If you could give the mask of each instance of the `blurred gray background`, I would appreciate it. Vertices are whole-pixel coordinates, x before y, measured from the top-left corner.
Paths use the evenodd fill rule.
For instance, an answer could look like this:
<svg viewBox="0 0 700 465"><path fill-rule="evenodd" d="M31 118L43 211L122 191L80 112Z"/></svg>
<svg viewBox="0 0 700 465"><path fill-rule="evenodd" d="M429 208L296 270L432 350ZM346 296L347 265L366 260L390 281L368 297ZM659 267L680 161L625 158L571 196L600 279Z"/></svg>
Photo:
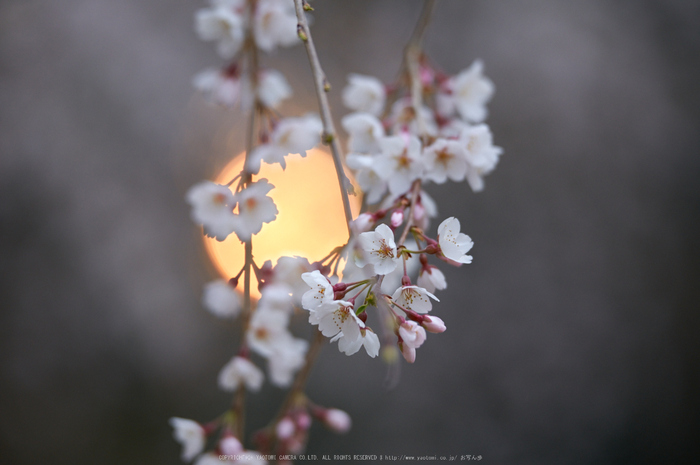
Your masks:
<svg viewBox="0 0 700 465"><path fill-rule="evenodd" d="M315 427L307 451L315 454L482 455L484 464L560 464L688 463L699 451L700 385L699 282L700 4L689 1L446 1L439 2L425 45L434 62L453 74L481 57L497 89L488 121L505 156L478 196L464 184L432 187L441 205L440 217L458 216L475 242L473 265L447 270L449 286L436 310L448 323L447 333L429 337L413 366L403 365L401 381L394 391L384 389L385 366L361 353L349 358L328 346L310 379L310 396L319 404L342 408L353 414L354 430L342 438ZM170 416L210 420L229 404L230 396L218 391L215 376L237 347L238 329L207 314L199 304L202 284L214 276L182 196L191 184L213 175L242 144L242 119L204 104L191 90L190 77L204 67L220 64L211 46L194 36L192 15L204 2L153 0L1 0L0 5L0 461L4 464L179 464L179 446L171 439ZM418 16L420 1L318 1L313 33L334 91L331 96L337 118L344 113L338 97L349 71L391 79L400 65L400 52ZM288 74L296 93L288 113L316 109L304 49L281 50L264 61ZM268 386L250 400L251 428L267 422L283 393Z"/></svg>

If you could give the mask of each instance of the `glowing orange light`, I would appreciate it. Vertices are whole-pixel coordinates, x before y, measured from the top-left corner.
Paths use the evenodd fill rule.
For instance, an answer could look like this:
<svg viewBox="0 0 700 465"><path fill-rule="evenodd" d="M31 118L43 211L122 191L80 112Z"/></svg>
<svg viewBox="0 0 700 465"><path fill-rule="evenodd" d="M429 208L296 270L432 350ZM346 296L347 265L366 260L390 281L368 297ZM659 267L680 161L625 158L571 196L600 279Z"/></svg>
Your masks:
<svg viewBox="0 0 700 465"><path fill-rule="evenodd" d="M334 248L346 242L348 237L338 183L332 158L328 153L318 149L307 151L307 156L293 155L286 157L287 166L285 171L278 164L270 165L263 163L259 174L255 179L265 178L276 187L267 194L274 200L279 212L275 221L264 225L260 233L253 236L253 252L255 262L260 266L267 260L271 260L274 265L279 257L299 255L308 258L310 262L323 258ZM224 279L237 275L244 263L244 247L234 233L222 242L205 237L205 247L215 266ZM226 184L241 171L245 157L241 154L232 160L215 179L217 183ZM358 214L361 206L361 196L350 196L351 209L355 218ZM251 286L253 296L259 296L254 279ZM242 290L242 279L238 286Z"/></svg>

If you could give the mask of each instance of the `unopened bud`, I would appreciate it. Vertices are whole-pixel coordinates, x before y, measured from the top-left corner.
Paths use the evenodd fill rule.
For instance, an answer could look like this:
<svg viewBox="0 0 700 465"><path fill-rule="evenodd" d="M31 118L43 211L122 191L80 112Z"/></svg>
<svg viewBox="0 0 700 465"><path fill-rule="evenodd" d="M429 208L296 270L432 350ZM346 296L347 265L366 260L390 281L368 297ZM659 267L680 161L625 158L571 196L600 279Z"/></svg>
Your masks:
<svg viewBox="0 0 700 465"><path fill-rule="evenodd" d="M334 135L331 133L324 133L322 136L322 138L323 142L327 145L329 145L333 142L334 138Z"/></svg>
<svg viewBox="0 0 700 465"><path fill-rule="evenodd" d="M329 82L324 78L323 87L324 91L326 92L330 92L331 88L331 86Z"/></svg>
<svg viewBox="0 0 700 465"><path fill-rule="evenodd" d="M300 39L305 42L308 41L308 37L302 25L298 23L297 28L297 34Z"/></svg>
<svg viewBox="0 0 700 465"><path fill-rule="evenodd" d="M390 223L392 228L396 228L400 226L403 222L404 218L404 212L403 210L399 210L397 209L392 213Z"/></svg>
<svg viewBox="0 0 700 465"><path fill-rule="evenodd" d="M437 317L425 315L421 324L425 329L427 331L433 333L441 333L446 330L446 326L443 321L443 320Z"/></svg>
<svg viewBox="0 0 700 465"><path fill-rule="evenodd" d="M438 252L439 251L439 247L437 244L431 243L427 245L425 249L426 253L430 254L434 254Z"/></svg>
<svg viewBox="0 0 700 465"><path fill-rule="evenodd" d="M284 440L291 438L294 435L296 428L293 421L287 416L277 423L275 430L277 438Z"/></svg>
<svg viewBox="0 0 700 465"><path fill-rule="evenodd" d="M304 11L314 11L313 7L311 7L309 3L305 1L304 1L302 6L303 6Z"/></svg>
<svg viewBox="0 0 700 465"><path fill-rule="evenodd" d="M221 454L228 455L237 455L241 453L244 449L240 441L235 437L231 435L227 435L219 442L219 447Z"/></svg>
<svg viewBox="0 0 700 465"><path fill-rule="evenodd" d="M236 277L232 277L228 282L228 283L231 287L236 288L238 285L238 278Z"/></svg>
<svg viewBox="0 0 700 465"><path fill-rule="evenodd" d="M333 285L333 291L336 292L342 292L346 290L348 286L347 283L341 282L338 283Z"/></svg>
<svg viewBox="0 0 700 465"><path fill-rule="evenodd" d="M323 418L324 424L330 429L338 433L346 433L350 430L352 423L351 417L345 412L338 409L333 408L325 411Z"/></svg>

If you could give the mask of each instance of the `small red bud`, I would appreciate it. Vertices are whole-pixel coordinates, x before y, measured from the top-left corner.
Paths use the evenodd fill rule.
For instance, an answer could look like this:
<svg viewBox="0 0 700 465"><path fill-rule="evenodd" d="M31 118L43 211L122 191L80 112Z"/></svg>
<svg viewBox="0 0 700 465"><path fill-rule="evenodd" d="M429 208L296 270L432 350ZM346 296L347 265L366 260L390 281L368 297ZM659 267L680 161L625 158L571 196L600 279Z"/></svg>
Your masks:
<svg viewBox="0 0 700 465"><path fill-rule="evenodd" d="M425 249L426 253L431 254L435 254L439 251L439 247L438 245L434 243L429 243Z"/></svg>
<svg viewBox="0 0 700 465"><path fill-rule="evenodd" d="M238 278L236 277L232 277L228 282L228 283L231 287L236 288L238 285Z"/></svg>

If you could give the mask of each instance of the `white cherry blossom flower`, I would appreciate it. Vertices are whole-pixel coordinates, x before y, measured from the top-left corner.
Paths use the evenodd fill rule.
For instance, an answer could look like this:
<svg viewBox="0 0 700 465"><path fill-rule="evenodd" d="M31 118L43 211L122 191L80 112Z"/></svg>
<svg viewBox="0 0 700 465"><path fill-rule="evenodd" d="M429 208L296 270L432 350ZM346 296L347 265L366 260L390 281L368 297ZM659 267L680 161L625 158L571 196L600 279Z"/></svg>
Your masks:
<svg viewBox="0 0 700 465"><path fill-rule="evenodd" d="M496 166L502 153L502 148L493 145L492 134L488 126L484 124L470 127L461 133L460 141L466 146L466 159L468 166L466 177L473 191L476 192L483 190L484 185L483 176L491 172Z"/></svg>
<svg viewBox="0 0 700 465"><path fill-rule="evenodd" d="M306 292L302 297L302 305L305 310L314 310L324 303L333 301L334 294L333 287L325 276L321 274L319 270L314 270L314 271L301 274L304 281L311 289Z"/></svg>
<svg viewBox="0 0 700 465"><path fill-rule="evenodd" d="M247 341L251 349L263 357L270 357L276 349L275 345L285 341L292 336L287 329L290 315L286 312L260 309L254 312L250 322L250 326L246 334Z"/></svg>
<svg viewBox="0 0 700 465"><path fill-rule="evenodd" d="M368 231L374 223L375 221L372 214L366 212L361 214L351 222L351 227L355 235Z"/></svg>
<svg viewBox="0 0 700 465"><path fill-rule="evenodd" d="M349 135L348 148L349 152L368 153L377 153L380 149L378 140L385 136L385 131L380 121L373 114L357 112L346 115L340 122Z"/></svg>
<svg viewBox="0 0 700 465"><path fill-rule="evenodd" d="M337 334L331 341L332 342L338 341L338 345L339 351L344 353L349 356L357 353L363 345L368 355L373 358L379 354L380 342L378 336L369 328L360 328L360 336L357 340L352 340L345 338L342 332Z"/></svg>
<svg viewBox="0 0 700 465"><path fill-rule="evenodd" d="M260 309L273 311L290 312L293 310L293 299L291 295L292 289L288 284L280 281L267 284L261 289L261 296L258 305L258 312Z"/></svg>
<svg viewBox="0 0 700 465"><path fill-rule="evenodd" d="M284 283L291 287L294 305L298 306L302 306L302 297L304 293L308 291L308 286L302 278L302 274L313 270L307 258L297 256L293 257L284 256L279 258L274 268L273 277L273 282L278 283Z"/></svg>
<svg viewBox="0 0 700 465"><path fill-rule="evenodd" d="M348 77L349 84L343 89L342 96L343 102L346 107L352 110L369 113L375 116L379 116L383 109L386 99L386 92L383 83L375 77L357 74L350 74Z"/></svg>
<svg viewBox="0 0 700 465"><path fill-rule="evenodd" d="M263 105L269 108L277 108L283 100L287 99L292 96L292 89L283 74L278 71L271 69L266 69L261 72L259 76L258 89L258 97Z"/></svg>
<svg viewBox="0 0 700 465"><path fill-rule="evenodd" d="M263 383L264 376L261 370L247 358L238 356L234 356L221 370L218 377L218 384L221 389L228 392L234 392L240 385L245 385L247 389L253 392L259 391Z"/></svg>
<svg viewBox="0 0 700 465"><path fill-rule="evenodd" d="M324 336L329 337L335 336L342 332L343 335L333 340L340 340L347 339L348 342L357 340L361 336L360 329L365 327L364 323L355 315L352 303L340 300L324 303L314 310L310 312L309 321L312 324L317 325Z"/></svg>
<svg viewBox="0 0 700 465"><path fill-rule="evenodd" d="M260 145L253 150L247 162L246 169L253 174L258 174L260 167L260 162L264 161L269 164L278 163L285 169L286 165L285 157L290 154L299 154L306 157L306 151L311 149L319 143L323 127L322 123L317 115L310 114L305 116L296 118L286 118L279 121L270 136L270 141L266 144Z"/></svg>
<svg viewBox="0 0 700 465"><path fill-rule="evenodd" d="M435 120L434 113L430 108L424 105L422 105L417 113L409 96L398 100L392 105L390 120L394 133L408 132L414 134L419 134L424 132L428 135L434 136L438 134L438 126ZM422 126L418 123L418 119L422 121Z"/></svg>
<svg viewBox="0 0 700 465"><path fill-rule="evenodd" d="M421 287L432 293L436 290L444 290L447 286L446 280L444 275L437 267L429 265L429 266L422 268L417 280L417 286Z"/></svg>
<svg viewBox="0 0 700 465"><path fill-rule="evenodd" d="M205 445L206 437L204 428L198 423L192 420L174 417L170 418L170 425L174 428L173 435L176 441L180 443L183 447L181 456L182 460L188 462L203 451Z"/></svg>
<svg viewBox="0 0 700 465"><path fill-rule="evenodd" d="M392 300L398 305L402 307L420 314L428 313L432 308L431 298L436 301L440 301L434 295L423 288L413 285L402 286L396 290L392 296Z"/></svg>
<svg viewBox="0 0 700 465"><path fill-rule="evenodd" d="M239 314L241 307L241 299L239 293L226 281L220 279L210 282L205 285L202 300L203 306L213 314L222 318L235 317Z"/></svg>
<svg viewBox="0 0 700 465"><path fill-rule="evenodd" d="M360 246L365 252L363 257L356 257L356 265L363 268L366 264L372 264L376 274L385 275L393 271L398 265L400 261L397 252L397 248L394 239L394 235L390 228L384 224L380 224L375 230L363 233L358 236L358 241Z"/></svg>
<svg viewBox="0 0 700 465"><path fill-rule="evenodd" d="M408 191L411 187L411 183L423 174L424 166L421 159L421 144L417 137L411 135L406 137L402 136L395 136L385 137L379 140L382 153L375 158L375 168L379 175L387 181L390 193L394 195L400 195Z"/></svg>
<svg viewBox="0 0 700 465"><path fill-rule="evenodd" d="M195 75L192 82L195 89L203 93L205 97L213 103L231 107L235 106L239 102L241 91L241 82L239 78L219 69L208 68Z"/></svg>
<svg viewBox="0 0 700 465"><path fill-rule="evenodd" d="M238 206L238 223L235 230L241 242L250 240L251 236L260 232L264 223L270 223L276 218L278 211L274 201L266 194L275 187L264 178L250 184L244 189L234 196Z"/></svg>
<svg viewBox="0 0 700 465"><path fill-rule="evenodd" d="M294 9L293 2L284 0L259 0L256 8L254 22L254 29L256 45L261 49L268 52L272 51L278 46L289 46L294 45L300 41L297 35L297 19Z"/></svg>
<svg viewBox="0 0 700 465"><path fill-rule="evenodd" d="M195 29L201 40L209 41L217 41L217 51L222 58L227 59L233 58L240 48L243 42L245 34L243 17L232 8L228 8L220 2L215 2L211 8L201 9L196 12L195 17Z"/></svg>
<svg viewBox="0 0 700 465"><path fill-rule="evenodd" d="M375 163L376 159L374 155L368 155L351 153L346 156L346 164L350 169L354 170L356 179L365 196L365 198L368 204L374 204L381 200L387 190L387 181L380 174Z"/></svg>
<svg viewBox="0 0 700 465"><path fill-rule="evenodd" d="M216 238L217 240L222 241L238 227L238 221L232 211L236 201L233 194L227 186L216 184L210 181L204 181L195 185L189 189L186 195L187 202L192 206L191 217L195 223L203 225L206 234Z"/></svg>
<svg viewBox="0 0 700 465"><path fill-rule="evenodd" d="M474 123L482 122L487 116L486 104L494 93L494 84L483 75L483 63L477 59L470 67L451 78L446 83L448 93L438 93L437 98L438 111L443 115L450 117L456 110L464 120Z"/></svg>
<svg viewBox="0 0 700 465"><path fill-rule="evenodd" d="M466 148L458 141L439 138L431 145L424 150L423 155L426 170L425 177L439 184L445 183L448 178L453 181L458 182L464 180L467 171Z"/></svg>
<svg viewBox="0 0 700 465"><path fill-rule="evenodd" d="M460 232L461 225L458 219L454 217L450 217L443 221L438 228L438 241L441 252L445 257L459 263L468 264L472 262L472 256L465 254L473 247L473 243L469 236Z"/></svg>
<svg viewBox="0 0 700 465"><path fill-rule="evenodd" d="M308 349L308 342L303 339L294 338L290 335L287 337L283 337L276 342L271 353L267 356L268 362L268 369L270 380L273 384L279 387L287 387L291 385L294 374L305 364L305 356Z"/></svg>

